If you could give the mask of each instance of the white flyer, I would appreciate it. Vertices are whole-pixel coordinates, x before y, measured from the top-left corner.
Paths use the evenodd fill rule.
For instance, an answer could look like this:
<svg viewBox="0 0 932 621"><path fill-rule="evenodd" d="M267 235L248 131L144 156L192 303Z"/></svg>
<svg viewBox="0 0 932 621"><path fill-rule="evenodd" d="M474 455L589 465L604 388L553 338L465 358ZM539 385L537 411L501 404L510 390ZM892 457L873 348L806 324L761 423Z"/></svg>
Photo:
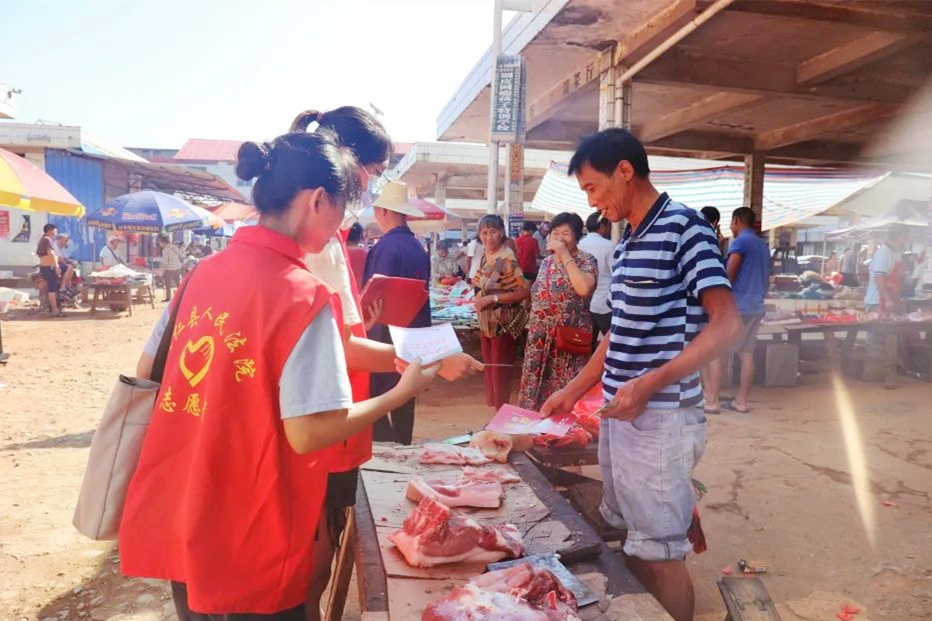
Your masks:
<svg viewBox="0 0 932 621"><path fill-rule="evenodd" d="M398 358L410 363L419 357L423 365L428 365L463 351L455 331L450 323L446 323L423 328L406 328L394 326L388 326Z"/></svg>

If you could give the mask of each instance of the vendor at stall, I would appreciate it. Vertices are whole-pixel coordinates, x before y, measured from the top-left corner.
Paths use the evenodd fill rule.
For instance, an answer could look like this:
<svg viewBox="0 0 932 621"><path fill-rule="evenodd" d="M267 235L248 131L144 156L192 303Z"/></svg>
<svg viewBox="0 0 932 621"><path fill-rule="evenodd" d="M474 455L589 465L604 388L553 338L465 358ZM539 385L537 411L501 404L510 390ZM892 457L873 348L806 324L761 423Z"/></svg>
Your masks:
<svg viewBox="0 0 932 621"><path fill-rule="evenodd" d="M591 206L612 222L629 222L616 254L612 280L612 330L582 371L565 387L549 398L542 408L543 415L570 411L578 400L601 380L606 404L602 409L599 456L605 492L600 512L609 525L628 531L624 551L629 569L676 621L692 621L694 612L694 591L684 558L693 549L687 536L695 503L691 472L705 448L705 419L698 370L725 353L741 335L741 321L711 228L699 213L660 193L650 182L647 154L641 143L627 130L610 128L585 139L571 159L568 172L575 175Z"/></svg>
<svg viewBox="0 0 932 621"><path fill-rule="evenodd" d="M869 264L869 282L864 301L866 312L879 311L883 313L889 313L896 312L900 304L900 295L903 277L903 269L901 255L907 236L907 230L901 226L895 226L890 229L884 242L875 251Z"/></svg>
<svg viewBox="0 0 932 621"><path fill-rule="evenodd" d="M431 284L436 285L440 284L441 280L457 276L461 274L458 262L458 257L453 255L450 251L450 243L446 240L439 240L436 245L436 249L431 258Z"/></svg>
<svg viewBox="0 0 932 621"><path fill-rule="evenodd" d="M107 269L124 263L117 251L122 240L114 236L109 239L107 243L100 251L98 255L98 269L102 271Z"/></svg>
<svg viewBox="0 0 932 621"><path fill-rule="evenodd" d="M407 184L392 181L388 183L373 204L375 219L383 235L377 245L368 253L364 275L364 282L368 282L375 274L421 280L427 290L430 277L430 259L423 247L407 224L407 216L422 217L424 213L409 204ZM373 440L408 444L412 443L416 400L412 399L393 409L390 414L379 419L373 426ZM372 373L370 384L370 393L374 398L391 390L399 380L398 373ZM415 328L431 326L429 302L425 304L408 327ZM372 327L369 337L383 343L393 343L387 325L378 324Z"/></svg>

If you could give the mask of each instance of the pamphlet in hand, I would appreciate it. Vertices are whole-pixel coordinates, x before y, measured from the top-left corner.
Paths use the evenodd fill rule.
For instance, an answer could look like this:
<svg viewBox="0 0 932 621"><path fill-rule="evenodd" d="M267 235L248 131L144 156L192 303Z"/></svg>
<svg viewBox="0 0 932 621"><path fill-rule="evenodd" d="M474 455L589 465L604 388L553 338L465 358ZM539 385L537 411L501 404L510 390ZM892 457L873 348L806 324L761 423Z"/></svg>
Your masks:
<svg viewBox="0 0 932 621"><path fill-rule="evenodd" d="M398 358L410 363L419 357L423 365L428 365L463 351L461 345L451 324L447 323L423 328L403 328L390 325L389 330Z"/></svg>
<svg viewBox="0 0 932 621"><path fill-rule="evenodd" d="M485 429L511 435L522 434L546 434L561 437L565 435L576 421L575 416L569 413L545 418L540 413L516 407L505 403L498 411L491 421L486 425Z"/></svg>
<svg viewBox="0 0 932 621"><path fill-rule="evenodd" d="M383 305L382 312L377 321L378 323L391 326L408 326L414 319L428 301L428 293L425 282L421 280L397 277L392 277L376 274L369 281L361 292L361 303L364 311L368 312L369 307L376 301L382 301Z"/></svg>

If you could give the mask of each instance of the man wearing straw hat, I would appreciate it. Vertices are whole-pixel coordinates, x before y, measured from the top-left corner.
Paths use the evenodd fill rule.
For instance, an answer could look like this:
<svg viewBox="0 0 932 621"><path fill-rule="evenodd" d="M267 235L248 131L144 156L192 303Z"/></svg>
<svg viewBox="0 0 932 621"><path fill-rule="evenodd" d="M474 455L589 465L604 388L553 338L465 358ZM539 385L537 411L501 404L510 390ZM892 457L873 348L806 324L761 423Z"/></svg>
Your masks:
<svg viewBox="0 0 932 621"><path fill-rule="evenodd" d="M422 217L423 213L409 203L407 184L391 181L385 186L373 205L375 220L383 236L367 256L363 279L365 284L376 274L422 280L426 290L430 279L430 260L428 254L407 224L407 216ZM415 403L413 399L375 423L373 427L373 440L378 441L388 441L411 444L413 434ZM400 380L397 373L372 373L370 381L370 393L373 398L387 392ZM392 343L388 327L382 324L376 324L369 333L369 338L385 343ZM426 303L408 327L429 327L431 323L429 303Z"/></svg>

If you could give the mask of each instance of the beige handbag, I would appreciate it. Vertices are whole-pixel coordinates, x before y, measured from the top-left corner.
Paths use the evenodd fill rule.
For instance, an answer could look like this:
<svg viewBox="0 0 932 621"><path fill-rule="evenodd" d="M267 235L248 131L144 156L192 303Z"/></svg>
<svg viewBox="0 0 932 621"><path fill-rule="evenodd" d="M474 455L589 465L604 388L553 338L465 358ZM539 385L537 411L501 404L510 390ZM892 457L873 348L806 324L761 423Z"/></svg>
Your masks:
<svg viewBox="0 0 932 621"><path fill-rule="evenodd" d="M191 278L189 275L178 294L177 300L162 338L154 361L150 380L120 376L92 439L89 458L72 522L79 532L94 540L117 540L127 489L138 463L149 422L157 399L182 294Z"/></svg>

